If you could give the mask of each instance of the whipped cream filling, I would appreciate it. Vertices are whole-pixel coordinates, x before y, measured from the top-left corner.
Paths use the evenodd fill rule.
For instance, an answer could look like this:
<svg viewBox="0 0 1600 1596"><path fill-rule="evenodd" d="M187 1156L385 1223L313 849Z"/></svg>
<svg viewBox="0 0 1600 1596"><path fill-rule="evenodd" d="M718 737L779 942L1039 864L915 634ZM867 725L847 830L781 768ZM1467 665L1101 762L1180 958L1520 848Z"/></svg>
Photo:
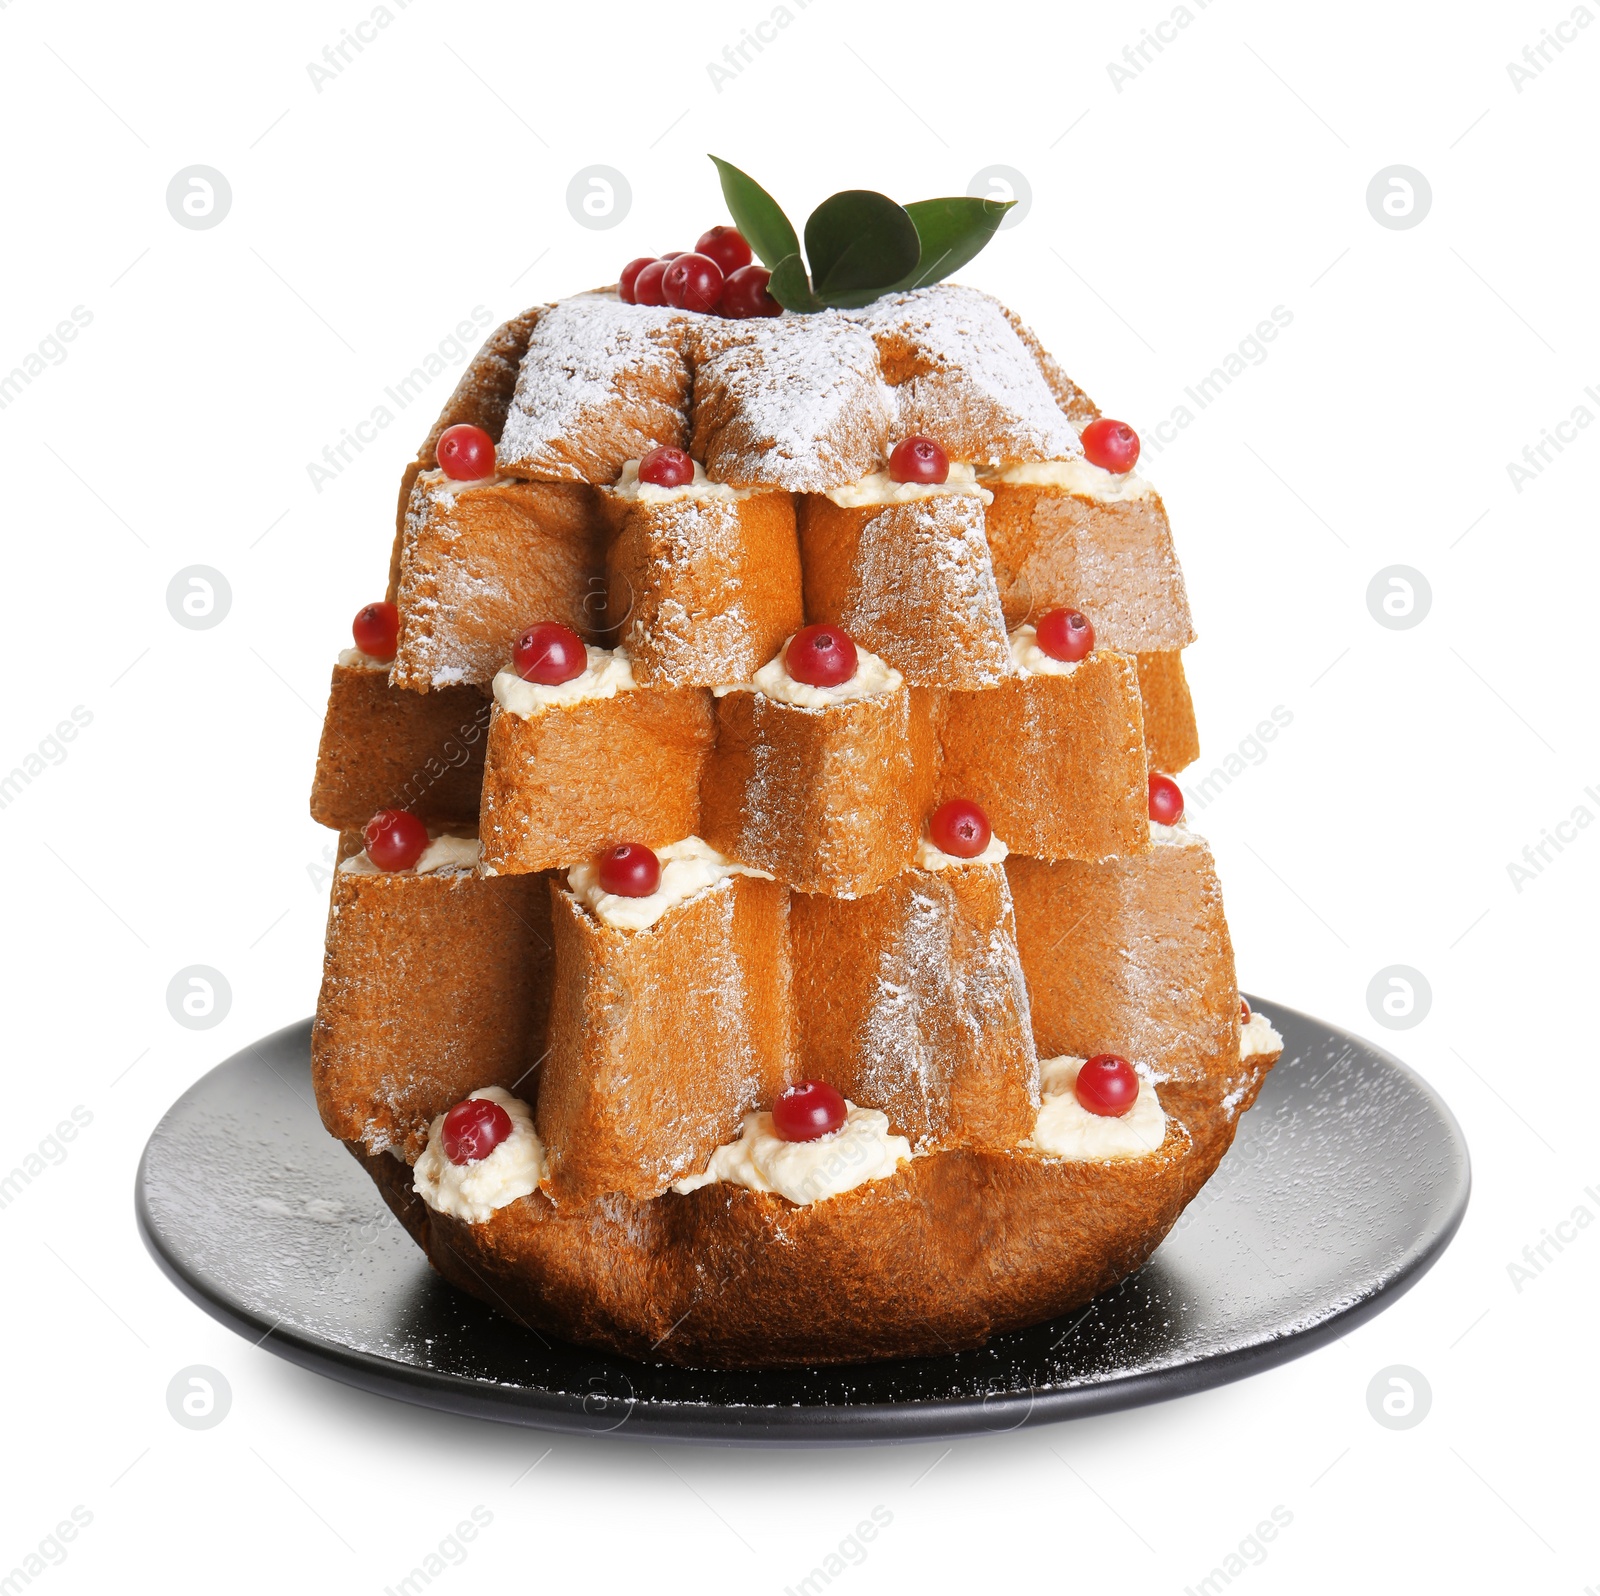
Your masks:
<svg viewBox="0 0 1600 1596"><path fill-rule="evenodd" d="M355 647L349 647L342 650L338 656L337 663L340 667L370 671L389 672L393 664L393 659L384 660L376 658Z"/></svg>
<svg viewBox="0 0 1600 1596"><path fill-rule="evenodd" d="M788 643L787 639L775 658L755 672L751 682L719 686L712 689L714 696L721 698L729 692L755 690L774 700L798 707L823 708L895 692L904 683L901 673L878 656L857 644L857 668L851 679L832 687L820 687L798 681L788 672L785 660Z"/></svg>
<svg viewBox="0 0 1600 1596"><path fill-rule="evenodd" d="M468 490L499 486L517 479L495 473L479 479L459 480L450 477L440 468L419 472L416 482L432 500L446 506L451 505L458 494Z"/></svg>
<svg viewBox="0 0 1600 1596"><path fill-rule="evenodd" d="M478 866L480 850L479 838L439 835L432 838L412 869L397 872L385 871L372 861L365 850L342 861L338 867L340 872L359 875L421 875L475 871Z"/></svg>
<svg viewBox="0 0 1600 1596"><path fill-rule="evenodd" d="M1009 485L1048 487L1064 492L1109 502L1116 502L1148 498L1154 493L1153 486L1134 470L1124 473L1114 473L1094 465L1083 456L1068 459L1022 463L1001 472L993 479Z"/></svg>
<svg viewBox="0 0 1600 1596"><path fill-rule="evenodd" d="M1282 1036L1275 1029L1266 1015L1258 1011L1252 1011L1250 1020L1240 1028L1240 1059L1280 1051L1283 1044Z"/></svg>
<svg viewBox="0 0 1600 1596"><path fill-rule="evenodd" d="M907 1138L890 1134L888 1117L879 1110L860 1108L846 1101L847 1118L836 1132L809 1142L787 1142L774 1133L770 1112L747 1114L740 1140L715 1149L705 1172L676 1181L672 1189L682 1195L709 1184L728 1182L759 1192L776 1193L801 1206L826 1199L891 1174L913 1155Z"/></svg>
<svg viewBox="0 0 1600 1596"><path fill-rule="evenodd" d="M1188 828L1186 820L1181 817L1175 825L1169 826L1153 820L1149 820L1149 833L1152 845L1185 846L1204 846L1205 839Z"/></svg>
<svg viewBox="0 0 1600 1596"><path fill-rule="evenodd" d="M586 645L587 664L584 671L569 681L552 686L526 681L509 665L502 668L493 679L493 696L501 709L529 720L553 707L613 697L618 692L637 687L627 653L621 648L610 650Z"/></svg>
<svg viewBox="0 0 1600 1596"><path fill-rule="evenodd" d="M893 481L886 469L871 473L855 482L827 490L825 496L841 508L852 508L898 504L936 497L956 496L980 498L985 505L992 503L994 494L977 483L974 465L952 461L946 482L939 484Z"/></svg>
<svg viewBox="0 0 1600 1596"><path fill-rule="evenodd" d="M747 498L756 492L773 490L734 486L709 480L700 461L693 462L693 481L674 487L665 487L639 480L640 459L624 462L619 480L606 491L621 500L657 503L684 500L702 500L735 501Z"/></svg>
<svg viewBox="0 0 1600 1596"><path fill-rule="evenodd" d="M1160 1148L1165 1135L1166 1117L1157 1100L1155 1085L1140 1072L1138 1094L1133 1105L1121 1116L1103 1116L1090 1113L1078 1101L1073 1087L1084 1060L1067 1055L1040 1061L1041 1107L1029 1145L1041 1152L1073 1161L1126 1159L1147 1156Z"/></svg>
<svg viewBox="0 0 1600 1596"><path fill-rule="evenodd" d="M1038 645L1036 629L1033 625L1025 623L1010 633L1008 638L1014 673L1024 678L1034 675L1068 676L1074 672L1083 661L1061 661L1048 654Z"/></svg>
<svg viewBox="0 0 1600 1596"><path fill-rule="evenodd" d="M993 834L982 853L969 857L951 855L940 850L925 833L919 841L916 857L916 868L932 871L971 865L994 865L1002 863L1008 856L1009 850L1006 844Z"/></svg>
<svg viewBox="0 0 1600 1596"><path fill-rule="evenodd" d="M512 1122L512 1133L485 1158L462 1166L452 1163L442 1146L443 1113L431 1121L427 1145L413 1168L413 1189L433 1210L470 1223L486 1222L496 1210L536 1190L547 1174L546 1155L527 1105L499 1086L493 1086L470 1092L468 1100L489 1099L505 1110Z"/></svg>
<svg viewBox="0 0 1600 1596"><path fill-rule="evenodd" d="M662 868L657 891L644 897L629 897L606 892L599 886L597 866L587 861L572 866L568 873L568 887L601 923L612 929L645 930L657 923L669 910L721 885L735 875L749 875L772 881L770 873L732 861L694 835L655 851Z"/></svg>

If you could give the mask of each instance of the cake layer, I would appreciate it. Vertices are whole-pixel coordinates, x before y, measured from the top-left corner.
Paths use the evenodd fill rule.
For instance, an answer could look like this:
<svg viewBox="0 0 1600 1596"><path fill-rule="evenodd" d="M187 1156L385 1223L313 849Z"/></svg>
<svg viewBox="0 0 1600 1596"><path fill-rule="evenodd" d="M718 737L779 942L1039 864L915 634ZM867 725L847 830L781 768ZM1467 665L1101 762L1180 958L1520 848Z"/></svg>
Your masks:
<svg viewBox="0 0 1600 1596"><path fill-rule="evenodd" d="M525 716L496 706L490 723L480 825L484 865L499 872L525 872L572 864L623 840L657 846L704 830L700 823L700 779L715 733L710 694L702 689L629 687L606 696L554 703Z"/></svg>
<svg viewBox="0 0 1600 1596"><path fill-rule="evenodd" d="M996 478L985 481L995 497L986 514L987 534L1008 626L1058 607L1078 608L1094 624L1098 646L1133 653L1172 651L1186 647L1196 637L1164 507L1152 489L1145 495L1111 500L1047 485L1009 482Z"/></svg>
<svg viewBox="0 0 1600 1596"><path fill-rule="evenodd" d="M787 703L755 691L733 691L716 700L716 742L702 781L700 834L721 852L767 871L795 889L849 898L871 892L910 866L932 798L937 751L934 721L939 696L901 684L872 696L818 707Z"/></svg>
<svg viewBox="0 0 1600 1596"><path fill-rule="evenodd" d="M941 724L942 763L937 785L938 801L965 797L983 806L993 830L1012 850L1038 858L1098 860L1143 851L1148 839L1147 770L1137 668L1134 657L1098 648L1078 664L1012 678L988 692L947 694Z"/></svg>
<svg viewBox="0 0 1600 1596"><path fill-rule="evenodd" d="M901 502L841 505L825 495L804 495L799 516L807 621L840 624L856 640L894 665L912 684L963 689L987 687L999 682L1011 666L1006 631L984 528L984 499L976 493L935 493Z"/></svg>
<svg viewBox="0 0 1600 1596"><path fill-rule="evenodd" d="M476 823L492 703L477 687L449 687L423 696L390 686L387 668L341 663L334 666L311 797L311 816L320 824L339 829L363 826L380 808L408 809L427 821Z"/></svg>
<svg viewBox="0 0 1600 1596"><path fill-rule="evenodd" d="M414 1160L426 1140L430 1120L479 1087L496 1084L531 1098L535 1084L529 1073L542 1053L552 982L550 907L545 879L532 875L488 880L459 869L436 874L357 872L342 868L335 872L328 921L323 975L312 1039L313 1085L322 1120L332 1134L378 1153L391 1148ZM347 833L340 841L345 860L360 854L360 833Z"/></svg>
<svg viewBox="0 0 1600 1596"><path fill-rule="evenodd" d="M1187 829L1152 827L1153 845L1148 853L1104 863L1046 862L1013 854L1005 864L1015 901L1017 937L1030 995L1035 1039L1041 1056L1116 1053L1150 1070L1158 1081L1218 1080L1231 1091L1239 1072L1240 1018L1233 952L1211 849Z"/></svg>
<svg viewBox="0 0 1600 1596"><path fill-rule="evenodd" d="M826 1079L848 1100L882 1109L894 1130L920 1149L937 1146L1014 1147L1028 1136L1038 1109L1038 1070L1010 893L1002 866L972 863L934 871L914 868L859 900L797 893L790 906L802 1075Z"/></svg>
<svg viewBox="0 0 1600 1596"><path fill-rule="evenodd" d="M549 1159L549 1192L559 1202L582 1202L609 1192L649 1199L678 1179L701 1169L716 1146L736 1135L745 1112L768 1103L795 1077L787 890L770 881L734 874L640 930L615 929L602 923L563 886L553 885L555 994L535 1120Z"/></svg>
<svg viewBox="0 0 1600 1596"><path fill-rule="evenodd" d="M580 484L549 484L504 478L480 483L456 483L435 469L417 478L406 518L398 593L401 631L393 678L397 686L422 691L463 681L486 687L510 657L513 640L535 621L558 621L597 641L605 631L604 527L593 490Z"/></svg>
<svg viewBox="0 0 1600 1596"><path fill-rule="evenodd" d="M794 501L786 492L758 492L747 495L609 496L608 513L616 527L607 556L610 628L631 659L636 680L645 684L713 686L749 680L804 623Z"/></svg>
<svg viewBox="0 0 1600 1596"><path fill-rule="evenodd" d="M1148 762L1151 769L1171 774L1178 773L1199 757L1200 745L1193 704L1179 650L1138 654L1138 674Z"/></svg>

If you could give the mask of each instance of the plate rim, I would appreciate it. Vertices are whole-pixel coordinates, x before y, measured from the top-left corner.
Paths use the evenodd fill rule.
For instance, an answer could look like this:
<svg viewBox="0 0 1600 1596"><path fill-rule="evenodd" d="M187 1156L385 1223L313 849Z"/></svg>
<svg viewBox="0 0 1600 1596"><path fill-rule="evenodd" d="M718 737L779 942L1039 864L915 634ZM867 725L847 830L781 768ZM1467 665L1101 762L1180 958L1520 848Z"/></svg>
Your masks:
<svg viewBox="0 0 1600 1596"><path fill-rule="evenodd" d="M149 1204L149 1159L158 1138L171 1117L215 1075L270 1044L311 1037L309 1016L246 1044L189 1085L163 1113L141 1151L134 1182L134 1216L140 1239L163 1274L198 1308L235 1333L295 1365L372 1394L453 1415L557 1432L653 1441L781 1446L904 1443L1008 1431L1159 1402L1230 1384L1312 1352L1372 1318L1409 1291L1449 1248L1466 1214L1473 1186L1470 1150L1455 1116L1433 1085L1377 1043L1274 1000L1243 994L1253 1006L1284 1014L1367 1050L1403 1076L1445 1127L1460 1158L1459 1181L1443 1223L1412 1245L1380 1284L1310 1324L1247 1346L1078 1385L971 1396L874 1402L760 1405L675 1398L639 1400L515 1385L408 1364L264 1318L193 1268L165 1242ZM628 1369L636 1361L597 1351L591 1354L597 1369Z"/></svg>

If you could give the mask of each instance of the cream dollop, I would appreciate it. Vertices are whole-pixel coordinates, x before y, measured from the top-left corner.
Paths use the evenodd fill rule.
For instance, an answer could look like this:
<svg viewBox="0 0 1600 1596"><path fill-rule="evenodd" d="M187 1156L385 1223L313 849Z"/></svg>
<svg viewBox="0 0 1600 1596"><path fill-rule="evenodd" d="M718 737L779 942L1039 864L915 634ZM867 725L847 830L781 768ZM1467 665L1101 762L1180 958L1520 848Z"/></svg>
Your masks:
<svg viewBox="0 0 1600 1596"><path fill-rule="evenodd" d="M337 660L339 667L369 671L381 671L387 673L392 668L393 660L382 660L370 655L355 647L342 649Z"/></svg>
<svg viewBox="0 0 1600 1596"><path fill-rule="evenodd" d="M820 687L801 682L788 673L785 657L788 645L788 639L775 657L755 672L751 683L713 688L715 696L752 688L777 701L804 708L824 708L894 692L904 684L901 673L878 656L857 644L857 669L850 679L833 687Z"/></svg>
<svg viewBox="0 0 1600 1596"><path fill-rule="evenodd" d="M1078 1101L1073 1087L1084 1059L1063 1056L1040 1061L1041 1106L1030 1145L1048 1155L1076 1161L1136 1158L1156 1152L1164 1140L1166 1119L1152 1082L1141 1074L1138 1095L1133 1105L1121 1116L1103 1116L1090 1113Z"/></svg>
<svg viewBox="0 0 1600 1596"><path fill-rule="evenodd" d="M759 1192L776 1193L801 1206L826 1199L891 1174L913 1155L907 1138L890 1134L888 1117L879 1110L860 1108L846 1101L847 1119L836 1132L809 1142L788 1142L774 1132L770 1112L747 1114L741 1139L714 1150L705 1173L678 1180L672 1189L682 1195L708 1184L728 1182Z"/></svg>
<svg viewBox="0 0 1600 1596"><path fill-rule="evenodd" d="M951 855L938 848L925 833L919 841L916 859L916 868L932 871L971 865L998 865L1008 857L1009 850L1006 844L991 833L990 840L981 853L970 857Z"/></svg>
<svg viewBox="0 0 1600 1596"><path fill-rule="evenodd" d="M446 835L433 836L416 863L410 870L398 872L384 871L372 861L365 850L346 858L339 866L340 872L358 875L379 875L383 874L420 875L477 870L481 844L477 838Z"/></svg>
<svg viewBox="0 0 1600 1596"><path fill-rule="evenodd" d="M731 501L743 499L758 491L773 491L734 486L709 480L700 461L693 461L693 478L691 482L673 487L665 487L639 480L640 459L625 461L618 482L606 490L618 499L650 503L669 502L688 499Z"/></svg>
<svg viewBox="0 0 1600 1596"><path fill-rule="evenodd" d="M993 479L1009 485L1051 487L1064 492L1111 502L1148 498L1154 493L1153 486L1134 470L1121 474L1106 471L1080 456L1069 459L1024 463L1009 468Z"/></svg>
<svg viewBox="0 0 1600 1596"><path fill-rule="evenodd" d="M1153 820L1149 821L1149 832L1152 845L1182 846L1186 847L1204 845L1205 839L1189 829L1185 820L1181 817L1176 824L1169 826Z"/></svg>
<svg viewBox="0 0 1600 1596"><path fill-rule="evenodd" d="M852 508L897 504L935 497L955 496L980 498L985 505L992 503L994 494L977 483L974 465L952 461L945 483L940 484L897 482L884 470L871 473L855 482L828 490L825 496L841 508Z"/></svg>
<svg viewBox="0 0 1600 1596"><path fill-rule="evenodd" d="M1250 1020L1241 1027L1240 1046L1240 1059L1280 1051L1283 1045L1283 1038L1275 1029L1266 1015L1258 1011L1252 1011Z"/></svg>
<svg viewBox="0 0 1600 1596"><path fill-rule="evenodd" d="M1013 668L1016 675L1024 678L1034 675L1068 676L1077 670L1082 661L1061 661L1049 655L1038 645L1036 627L1025 622L1008 635Z"/></svg>
<svg viewBox="0 0 1600 1596"><path fill-rule="evenodd" d="M457 495L468 490L498 486L516 480L493 473L481 479L459 480L450 477L440 468L420 472L416 480L417 485L434 501L447 506L453 503Z"/></svg>
<svg viewBox="0 0 1600 1596"><path fill-rule="evenodd" d="M648 930L670 910L716 887L734 875L749 875L772 881L769 873L732 861L698 837L693 835L655 851L662 868L657 891L644 897L628 897L605 892L599 885L597 866L587 861L572 866L568 873L568 887L601 923L613 929Z"/></svg>
<svg viewBox="0 0 1600 1596"><path fill-rule="evenodd" d="M485 1158L465 1165L453 1164L443 1150L442 1131L445 1115L436 1116L431 1123L427 1145L413 1169L413 1189L431 1209L470 1223L482 1223L507 1204L536 1190L547 1173L545 1151L526 1104L501 1087L493 1086L470 1092L469 1100L489 1099L505 1110L512 1122L512 1133Z"/></svg>
<svg viewBox="0 0 1600 1596"><path fill-rule="evenodd" d="M530 720L553 707L613 697L619 691L631 690L637 686L627 654L621 647L611 650L586 645L586 666L584 671L569 681L552 686L526 681L509 665L498 671L493 682L493 696L502 710Z"/></svg>

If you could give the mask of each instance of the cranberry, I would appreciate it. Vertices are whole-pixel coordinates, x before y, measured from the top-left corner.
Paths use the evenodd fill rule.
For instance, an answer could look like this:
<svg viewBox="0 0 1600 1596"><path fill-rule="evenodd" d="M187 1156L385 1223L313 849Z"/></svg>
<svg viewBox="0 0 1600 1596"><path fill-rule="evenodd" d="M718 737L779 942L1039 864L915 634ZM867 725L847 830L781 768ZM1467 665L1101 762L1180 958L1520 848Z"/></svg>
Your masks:
<svg viewBox="0 0 1600 1596"><path fill-rule="evenodd" d="M651 264L655 257L638 257L628 263L621 272L618 285L618 297L625 303L635 303L634 292L636 279L646 266Z"/></svg>
<svg viewBox="0 0 1600 1596"><path fill-rule="evenodd" d="M930 840L944 853L961 858L974 858L983 853L991 840L992 830L983 809L975 803L964 799L952 799L936 809L929 822Z"/></svg>
<svg viewBox="0 0 1600 1596"><path fill-rule="evenodd" d="M646 845L635 843L620 843L604 851L597 860L597 878L602 891L620 896L636 898L649 896L657 890L662 875L658 856Z"/></svg>
<svg viewBox="0 0 1600 1596"><path fill-rule="evenodd" d="M576 632L561 623L545 622L530 626L514 641L512 652L513 668L522 679L542 685L556 686L582 675L587 666L587 652L583 642Z"/></svg>
<svg viewBox="0 0 1600 1596"><path fill-rule="evenodd" d="M483 1160L513 1133L513 1123L505 1109L490 1099L470 1098L457 1104L446 1113L441 1130L441 1141L448 1160L457 1165L465 1165Z"/></svg>
<svg viewBox="0 0 1600 1596"><path fill-rule="evenodd" d="M1148 787L1150 821L1169 826L1175 825L1182 817L1184 810L1184 801L1181 789L1171 777L1160 773L1150 773Z"/></svg>
<svg viewBox="0 0 1600 1596"><path fill-rule="evenodd" d="M948 454L939 443L928 437L917 435L902 440L894 449L889 458L889 474L895 482L941 485L947 481L949 470Z"/></svg>
<svg viewBox="0 0 1600 1596"><path fill-rule="evenodd" d="M1086 1060L1079 1070L1074 1087L1076 1097L1082 1107L1092 1114L1104 1117L1120 1117L1132 1107L1139 1093L1139 1079L1127 1060L1114 1054L1101 1054Z"/></svg>
<svg viewBox="0 0 1600 1596"><path fill-rule="evenodd" d="M788 1087L775 1100L772 1110L774 1128L781 1139L792 1142L813 1141L838 1129L847 1117L846 1103L840 1093L828 1083L818 1080L804 1080Z"/></svg>
<svg viewBox="0 0 1600 1596"><path fill-rule="evenodd" d="M662 287L662 281L668 262L665 258L659 258L642 267L632 282L633 303L646 306L662 306L665 302Z"/></svg>
<svg viewBox="0 0 1600 1596"><path fill-rule="evenodd" d="M1102 417L1090 423L1081 433L1081 441L1086 458L1093 464L1109 472L1120 474L1131 471L1139 458L1140 446L1137 434L1125 423Z"/></svg>
<svg viewBox="0 0 1600 1596"><path fill-rule="evenodd" d="M1240 1021L1241 1025L1249 1025L1252 1016L1250 1007L1247 1000L1241 995L1240 1002Z"/></svg>
<svg viewBox="0 0 1600 1596"><path fill-rule="evenodd" d="M363 834L366 852L371 862L386 872L404 871L414 866L429 844L429 835L425 824L410 812L399 810L380 810L368 821Z"/></svg>
<svg viewBox="0 0 1600 1596"><path fill-rule="evenodd" d="M751 246L733 226L717 225L702 234L695 246L695 252L710 259L727 275L750 264L753 257Z"/></svg>
<svg viewBox="0 0 1600 1596"><path fill-rule="evenodd" d="M1095 638L1093 626L1082 613L1071 609L1053 609L1041 617L1036 626L1036 640L1040 649L1051 658L1064 662L1079 662L1093 650Z"/></svg>
<svg viewBox="0 0 1600 1596"><path fill-rule="evenodd" d="M486 430L471 424L457 424L446 429L440 436L437 447L437 459L446 476L456 481L473 481L493 476L496 466L495 445Z"/></svg>
<svg viewBox="0 0 1600 1596"><path fill-rule="evenodd" d="M781 316L784 308L768 292L769 272L762 266L752 264L740 268L727 276L717 308L719 313L725 317L740 319Z"/></svg>
<svg viewBox="0 0 1600 1596"><path fill-rule="evenodd" d="M355 616L352 626L352 633L356 647L363 653L375 659L392 660L397 650L399 629L399 613L395 604L384 601L367 604Z"/></svg>
<svg viewBox="0 0 1600 1596"><path fill-rule="evenodd" d="M640 481L665 488L672 488L692 483L694 476L694 462L686 451L671 446L660 446L650 450L641 459L638 472Z"/></svg>
<svg viewBox="0 0 1600 1596"><path fill-rule="evenodd" d="M813 624L798 631L787 645L784 656L786 669L793 679L809 685L826 688L840 685L854 676L857 666L857 651L854 642L842 628L821 624Z"/></svg>
<svg viewBox="0 0 1600 1596"><path fill-rule="evenodd" d="M710 312L715 309L724 285L724 274L715 261L706 256L688 252L671 261L662 277L662 289L666 303L670 306L696 312Z"/></svg>

